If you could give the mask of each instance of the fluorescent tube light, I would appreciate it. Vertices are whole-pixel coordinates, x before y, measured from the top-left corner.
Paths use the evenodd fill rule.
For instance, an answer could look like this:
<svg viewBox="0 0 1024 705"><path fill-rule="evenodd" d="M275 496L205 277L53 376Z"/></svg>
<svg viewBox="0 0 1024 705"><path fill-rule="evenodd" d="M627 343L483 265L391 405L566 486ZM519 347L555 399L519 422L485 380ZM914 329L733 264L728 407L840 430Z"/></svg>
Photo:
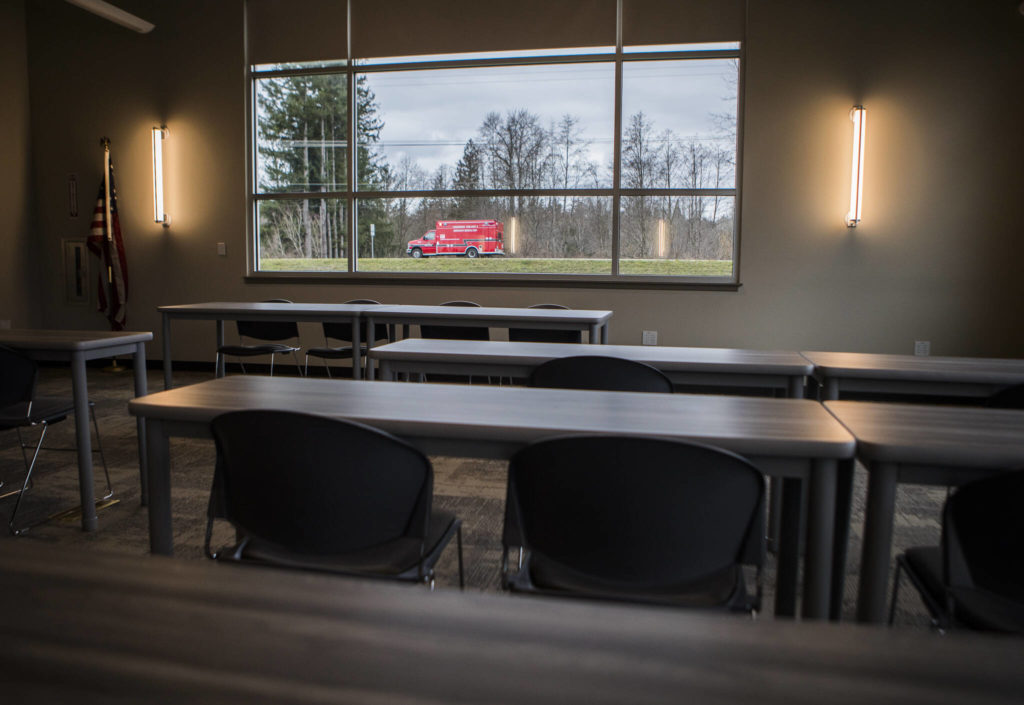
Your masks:
<svg viewBox="0 0 1024 705"><path fill-rule="evenodd" d="M846 219L847 227L856 227L862 217L863 175L864 163L864 148L866 129L866 111L864 107L859 105L853 107L850 112L850 117L853 123L853 138L851 176L850 207Z"/></svg>
<svg viewBox="0 0 1024 705"><path fill-rule="evenodd" d="M155 25L125 11L103 0L66 0L71 4L131 30L144 34L153 30Z"/></svg>

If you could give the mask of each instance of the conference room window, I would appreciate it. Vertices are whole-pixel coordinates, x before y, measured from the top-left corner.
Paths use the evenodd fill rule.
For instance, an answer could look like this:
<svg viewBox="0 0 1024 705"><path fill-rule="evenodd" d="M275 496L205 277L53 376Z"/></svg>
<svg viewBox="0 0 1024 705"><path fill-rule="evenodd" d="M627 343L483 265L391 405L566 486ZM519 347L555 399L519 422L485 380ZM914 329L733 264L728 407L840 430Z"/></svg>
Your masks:
<svg viewBox="0 0 1024 705"><path fill-rule="evenodd" d="M347 277L489 279L587 283L661 282L665 283L737 284L739 129L741 42L634 44L396 56L375 55L338 61L264 63L252 66L254 274L316 273ZM348 149L351 128L356 148Z"/></svg>

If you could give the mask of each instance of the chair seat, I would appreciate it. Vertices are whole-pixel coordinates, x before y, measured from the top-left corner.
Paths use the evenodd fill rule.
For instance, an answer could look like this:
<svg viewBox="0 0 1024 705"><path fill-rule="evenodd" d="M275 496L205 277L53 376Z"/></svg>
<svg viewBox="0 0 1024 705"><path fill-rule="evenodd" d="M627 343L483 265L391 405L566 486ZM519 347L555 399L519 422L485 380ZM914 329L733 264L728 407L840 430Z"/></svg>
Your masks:
<svg viewBox="0 0 1024 705"><path fill-rule="evenodd" d="M747 610L758 606L747 591L742 570L737 566L731 565L711 574L681 583L646 585L605 579L580 572L542 555L532 554L521 572L509 582L512 590L556 594L561 591L571 595L613 600L624 600L693 608L707 608L725 606L735 609Z"/></svg>
<svg viewBox="0 0 1024 705"><path fill-rule="evenodd" d="M0 429L8 429L45 422L52 423L62 420L74 412L74 404L72 399L56 397L36 397L31 404L31 415L28 414L28 404L24 402L10 405L0 409ZM90 407L94 404L90 402Z"/></svg>
<svg viewBox="0 0 1024 705"><path fill-rule="evenodd" d="M953 599L954 609L953 617L957 623L979 630L1015 633L1024 633L1024 605L996 594L981 589L963 588L952 588L950 592ZM908 548L903 556L909 574L917 587L926 594L925 603L933 600L935 607L928 607L935 617L945 609L946 589L943 580L943 564L942 549L938 546Z"/></svg>
<svg viewBox="0 0 1024 705"><path fill-rule="evenodd" d="M342 359L352 357L353 350L352 346L341 346L337 347L321 346L306 349L306 355L316 357L328 359ZM365 345L360 348L365 350Z"/></svg>
<svg viewBox="0 0 1024 705"><path fill-rule="evenodd" d="M263 343L265 344L247 345L225 345L218 348L217 352L224 355L241 356L254 356L296 352L301 348L281 343Z"/></svg>
<svg viewBox="0 0 1024 705"><path fill-rule="evenodd" d="M1024 634L1024 604L981 589L955 588L951 590L955 607L955 619L973 629L1018 634Z"/></svg>
<svg viewBox="0 0 1024 705"><path fill-rule="evenodd" d="M420 555L421 542L417 538L405 537L340 556L300 555L294 550L283 549L271 543L250 538L241 551L241 561L255 561L291 568L362 575L374 575L413 580L419 579L418 567L422 559L424 574L428 573L461 523L453 514L440 510L432 510L427 535L422 543L424 555ZM235 551L227 550L220 554L229 554Z"/></svg>

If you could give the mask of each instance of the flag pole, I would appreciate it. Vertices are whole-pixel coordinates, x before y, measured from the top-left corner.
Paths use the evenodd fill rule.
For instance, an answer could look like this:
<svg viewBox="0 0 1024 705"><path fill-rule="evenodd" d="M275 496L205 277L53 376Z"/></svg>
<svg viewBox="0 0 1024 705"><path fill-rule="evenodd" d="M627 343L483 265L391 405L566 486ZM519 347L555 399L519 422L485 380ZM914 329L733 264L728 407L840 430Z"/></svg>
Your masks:
<svg viewBox="0 0 1024 705"><path fill-rule="evenodd" d="M108 251L112 251L113 247L110 189L110 139L103 136L101 143L104 149L104 192L105 226ZM111 298L111 302L116 301L117 292L113 282L112 265L107 264L107 285ZM112 364L103 370L109 372L122 372L126 369L118 365L118 361L115 355L112 359Z"/></svg>

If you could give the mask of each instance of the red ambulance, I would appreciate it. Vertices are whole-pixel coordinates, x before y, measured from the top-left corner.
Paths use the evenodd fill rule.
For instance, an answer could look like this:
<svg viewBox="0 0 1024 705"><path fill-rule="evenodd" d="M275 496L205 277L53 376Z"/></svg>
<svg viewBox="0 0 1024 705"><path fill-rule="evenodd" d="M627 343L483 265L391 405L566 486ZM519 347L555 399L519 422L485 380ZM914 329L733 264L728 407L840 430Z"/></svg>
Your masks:
<svg viewBox="0 0 1024 705"><path fill-rule="evenodd" d="M439 255L455 255L473 258L488 255L504 255L503 244L503 224L495 220L447 220L437 221L434 229L426 232L420 239L408 241L406 254L415 258Z"/></svg>

